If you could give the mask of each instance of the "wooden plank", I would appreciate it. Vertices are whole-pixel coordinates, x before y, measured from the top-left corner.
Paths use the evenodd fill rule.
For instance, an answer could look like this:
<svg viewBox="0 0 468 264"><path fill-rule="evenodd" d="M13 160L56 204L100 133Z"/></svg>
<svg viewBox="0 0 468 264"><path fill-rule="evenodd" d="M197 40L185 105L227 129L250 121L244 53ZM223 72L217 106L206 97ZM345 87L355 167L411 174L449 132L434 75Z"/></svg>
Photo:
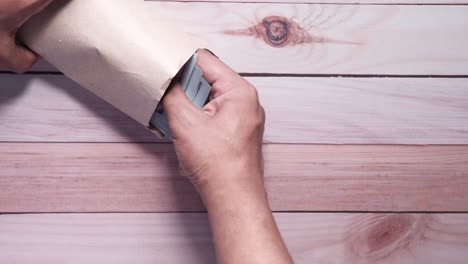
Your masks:
<svg viewBox="0 0 468 264"><path fill-rule="evenodd" d="M324 4L443 4L447 5L454 4L467 4L468 2L467 0L256 0L252 1L248 0L176 0L146 0L144 1L165 2L224 2L233 3L231 2L248 3L293 3Z"/></svg>
<svg viewBox="0 0 468 264"><path fill-rule="evenodd" d="M47 214L43 215L0 215L0 263L104 263L205 263L215 263L214 251L210 235L206 214L64 214L58 215ZM374 263L378 264L443 263L460 264L465 263L468 256L468 214L352 214L276 213L275 217L286 244L296 263Z"/></svg>
<svg viewBox="0 0 468 264"><path fill-rule="evenodd" d="M352 211L468 211L468 146L432 146L318 145L265 145L265 181L273 210ZM0 151L0 212L140 212L205 210L190 182L178 174L176 158L171 144L54 143L1 143Z"/></svg>
<svg viewBox="0 0 468 264"><path fill-rule="evenodd" d="M35 76L25 75L21 76L15 75L0 75L0 132L0 141L43 141L52 142L63 141L100 142L104 141L119 142L158 141L157 137L135 121L112 106L65 77L51 75Z"/></svg>
<svg viewBox="0 0 468 264"><path fill-rule="evenodd" d="M276 143L372 144L468 144L468 78L301 78L256 77L248 79L258 88L261 101L267 112L265 142ZM67 142L158 142L157 138L143 127L111 106L62 76L32 76L0 75L0 141Z"/></svg>
<svg viewBox="0 0 468 264"><path fill-rule="evenodd" d="M290 73L313 74L442 75L468 75L468 37L465 33L468 26L468 6L426 5L374 5L292 4L216 3L156 2L147 2L148 7L154 15L166 20L185 31L192 33L206 40L209 48L236 70L247 73ZM267 29L280 28L288 24L286 32L273 41L266 35ZM49 68L35 67L39 70L52 70Z"/></svg>
<svg viewBox="0 0 468 264"><path fill-rule="evenodd" d="M322 78L256 78L250 80L259 88L261 101L265 104L267 115L265 140L269 142L288 143L366 144L468 144L468 83L466 79L414 79Z"/></svg>

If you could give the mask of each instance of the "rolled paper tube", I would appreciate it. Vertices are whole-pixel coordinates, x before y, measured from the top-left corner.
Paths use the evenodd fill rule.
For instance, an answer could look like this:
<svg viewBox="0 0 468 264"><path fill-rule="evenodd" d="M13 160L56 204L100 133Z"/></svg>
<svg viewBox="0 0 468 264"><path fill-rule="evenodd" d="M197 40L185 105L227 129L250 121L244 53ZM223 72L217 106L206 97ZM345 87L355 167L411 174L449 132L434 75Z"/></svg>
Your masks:
<svg viewBox="0 0 468 264"><path fill-rule="evenodd" d="M148 128L151 117L172 79L195 52L199 48L205 47L205 43L194 37L175 28L167 22L160 20L152 15L145 6L144 1L129 0L98 1L94 0L71 0L67 1L54 1L45 9L26 22L19 31L20 40L70 78L91 91Z"/></svg>

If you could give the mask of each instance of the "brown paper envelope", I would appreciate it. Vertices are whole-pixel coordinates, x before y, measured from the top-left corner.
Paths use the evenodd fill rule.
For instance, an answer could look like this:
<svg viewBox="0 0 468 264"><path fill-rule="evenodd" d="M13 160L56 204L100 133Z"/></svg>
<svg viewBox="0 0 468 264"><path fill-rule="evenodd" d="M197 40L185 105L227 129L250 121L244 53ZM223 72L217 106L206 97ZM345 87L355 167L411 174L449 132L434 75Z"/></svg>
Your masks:
<svg viewBox="0 0 468 264"><path fill-rule="evenodd" d="M110 1L94 0L73 0L69 1L55 0L44 10L30 19L19 31L20 39L29 47L73 80L102 98L147 127L159 101L168 87L171 80L197 49L206 46L203 42L176 29L171 25L152 16L142 0L114 0Z"/></svg>

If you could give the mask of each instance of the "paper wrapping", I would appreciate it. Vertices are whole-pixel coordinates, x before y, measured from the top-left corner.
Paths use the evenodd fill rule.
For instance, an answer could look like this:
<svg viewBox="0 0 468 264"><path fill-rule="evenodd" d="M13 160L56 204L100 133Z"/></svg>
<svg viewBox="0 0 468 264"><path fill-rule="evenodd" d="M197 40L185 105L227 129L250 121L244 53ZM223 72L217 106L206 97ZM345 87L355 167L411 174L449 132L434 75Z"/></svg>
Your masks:
<svg viewBox="0 0 468 264"><path fill-rule="evenodd" d="M55 0L44 10L31 18L19 31L20 38L26 45L48 61L68 77L107 101L142 124L148 127L151 116L173 77L198 48L204 47L204 43L190 35L177 30L171 25L151 15L142 0L114 0L110 1L94 0L73 0L69 1Z"/></svg>

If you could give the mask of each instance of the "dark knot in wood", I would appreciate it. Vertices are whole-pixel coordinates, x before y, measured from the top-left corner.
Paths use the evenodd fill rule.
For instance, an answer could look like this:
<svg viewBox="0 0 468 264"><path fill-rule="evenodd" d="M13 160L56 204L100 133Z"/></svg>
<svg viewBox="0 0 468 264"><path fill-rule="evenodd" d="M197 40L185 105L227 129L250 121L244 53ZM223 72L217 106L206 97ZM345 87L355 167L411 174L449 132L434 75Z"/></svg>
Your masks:
<svg viewBox="0 0 468 264"><path fill-rule="evenodd" d="M399 215L395 214L384 218L376 225L370 225L367 231L367 239L368 251L373 252L387 248L402 238L409 232L411 228L413 223L413 218L409 215L405 215L401 214Z"/></svg>
<svg viewBox="0 0 468 264"><path fill-rule="evenodd" d="M266 16L261 21L250 27L242 29L228 29L223 31L224 34L236 36L252 36L256 38L261 39L267 44L275 48L280 48L288 46L294 46L307 43L326 43L349 44L355 45L360 43L349 41L336 40L325 37L313 36L304 28L292 19L280 16Z"/></svg>
<svg viewBox="0 0 468 264"><path fill-rule="evenodd" d="M289 22L285 19L287 18L275 17L268 17L264 19L263 19L262 23L266 30L266 35L267 33L268 40L271 44L279 46L286 42L288 38L289 32Z"/></svg>
<svg viewBox="0 0 468 264"><path fill-rule="evenodd" d="M360 259L365 259L374 261L390 257L395 254L401 253L408 249L418 241L424 239L424 233L432 217L425 215L403 214L379 214L377 215L369 215L350 226L347 235L347 244L352 257Z"/></svg>

